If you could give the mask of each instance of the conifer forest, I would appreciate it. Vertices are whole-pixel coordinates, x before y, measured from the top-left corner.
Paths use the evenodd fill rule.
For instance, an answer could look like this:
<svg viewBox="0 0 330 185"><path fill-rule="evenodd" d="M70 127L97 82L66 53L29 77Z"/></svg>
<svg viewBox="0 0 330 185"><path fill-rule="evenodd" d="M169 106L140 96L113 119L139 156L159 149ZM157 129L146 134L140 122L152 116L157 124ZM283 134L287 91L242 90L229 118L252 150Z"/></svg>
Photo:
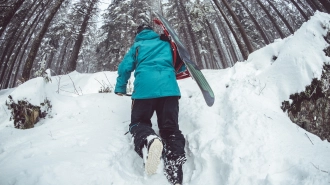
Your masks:
<svg viewBox="0 0 330 185"><path fill-rule="evenodd" d="M330 13L330 0L0 0L0 89L12 88L32 78L45 75L46 69L50 69L52 75L58 75L67 74L75 70L82 73L92 73L102 71L116 71L119 63L133 42L137 26L142 23L150 24L158 30L152 21L155 17L154 11L162 14L171 24L177 32L191 54L192 58L201 69L221 69L232 67L235 63L245 61L250 53L262 47L279 39L287 37L292 34L317 11Z"/></svg>

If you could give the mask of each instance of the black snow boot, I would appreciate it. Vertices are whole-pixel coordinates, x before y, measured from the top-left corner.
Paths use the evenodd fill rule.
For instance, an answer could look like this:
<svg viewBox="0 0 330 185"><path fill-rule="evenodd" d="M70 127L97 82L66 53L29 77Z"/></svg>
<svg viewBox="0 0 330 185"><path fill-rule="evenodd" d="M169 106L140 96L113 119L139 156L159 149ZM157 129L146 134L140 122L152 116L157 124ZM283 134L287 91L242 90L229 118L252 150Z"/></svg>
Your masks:
<svg viewBox="0 0 330 185"><path fill-rule="evenodd" d="M183 155L169 155L164 157L164 173L168 180L172 185L181 185L183 180L183 175L182 166L186 161L187 160L184 153Z"/></svg>

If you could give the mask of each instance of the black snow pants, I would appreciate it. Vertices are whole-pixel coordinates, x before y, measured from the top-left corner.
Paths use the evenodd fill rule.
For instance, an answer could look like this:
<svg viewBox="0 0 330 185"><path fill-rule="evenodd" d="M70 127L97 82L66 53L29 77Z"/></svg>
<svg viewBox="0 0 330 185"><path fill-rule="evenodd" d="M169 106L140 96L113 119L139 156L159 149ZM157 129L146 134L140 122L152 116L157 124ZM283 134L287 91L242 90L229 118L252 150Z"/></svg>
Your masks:
<svg viewBox="0 0 330 185"><path fill-rule="evenodd" d="M131 134L134 139L135 150L142 158L142 148L147 145L147 137L151 135L157 135L152 128L151 118L153 115L154 111L156 111L158 125L159 129L159 133L164 145L165 154L177 155L181 156L185 154L184 149L185 145L185 141L184 137L179 129L178 121L179 103L179 97L175 96L165 97L150 99L136 99L132 101L131 123L129 129Z"/></svg>

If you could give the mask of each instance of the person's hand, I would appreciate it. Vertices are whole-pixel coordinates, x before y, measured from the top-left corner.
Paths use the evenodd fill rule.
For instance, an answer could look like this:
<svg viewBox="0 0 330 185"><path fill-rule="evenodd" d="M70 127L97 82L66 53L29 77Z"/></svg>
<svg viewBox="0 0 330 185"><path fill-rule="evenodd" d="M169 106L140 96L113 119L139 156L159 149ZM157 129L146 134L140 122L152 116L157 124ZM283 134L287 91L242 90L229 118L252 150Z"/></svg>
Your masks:
<svg viewBox="0 0 330 185"><path fill-rule="evenodd" d="M123 94L121 93L115 93L119 96L123 96Z"/></svg>

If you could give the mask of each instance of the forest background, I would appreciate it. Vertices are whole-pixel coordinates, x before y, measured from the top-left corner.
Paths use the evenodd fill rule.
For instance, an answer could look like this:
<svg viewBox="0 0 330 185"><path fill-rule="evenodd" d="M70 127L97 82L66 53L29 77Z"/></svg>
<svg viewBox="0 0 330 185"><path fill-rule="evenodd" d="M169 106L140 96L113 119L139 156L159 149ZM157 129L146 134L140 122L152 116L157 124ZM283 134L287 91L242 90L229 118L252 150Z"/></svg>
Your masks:
<svg viewBox="0 0 330 185"><path fill-rule="evenodd" d="M237 62L244 61L250 53L280 38L284 38L292 34L317 11L330 12L330 0L165 0L72 0L0 0L0 89L12 88L34 77L46 75L46 69L51 69L52 75L60 75L67 74L75 70L82 73L93 73L103 71L116 71L118 65L132 43L135 35L135 28L142 23L152 24L154 16L153 12L158 12L166 17L177 31L193 58L201 69L222 69L231 67Z"/></svg>

